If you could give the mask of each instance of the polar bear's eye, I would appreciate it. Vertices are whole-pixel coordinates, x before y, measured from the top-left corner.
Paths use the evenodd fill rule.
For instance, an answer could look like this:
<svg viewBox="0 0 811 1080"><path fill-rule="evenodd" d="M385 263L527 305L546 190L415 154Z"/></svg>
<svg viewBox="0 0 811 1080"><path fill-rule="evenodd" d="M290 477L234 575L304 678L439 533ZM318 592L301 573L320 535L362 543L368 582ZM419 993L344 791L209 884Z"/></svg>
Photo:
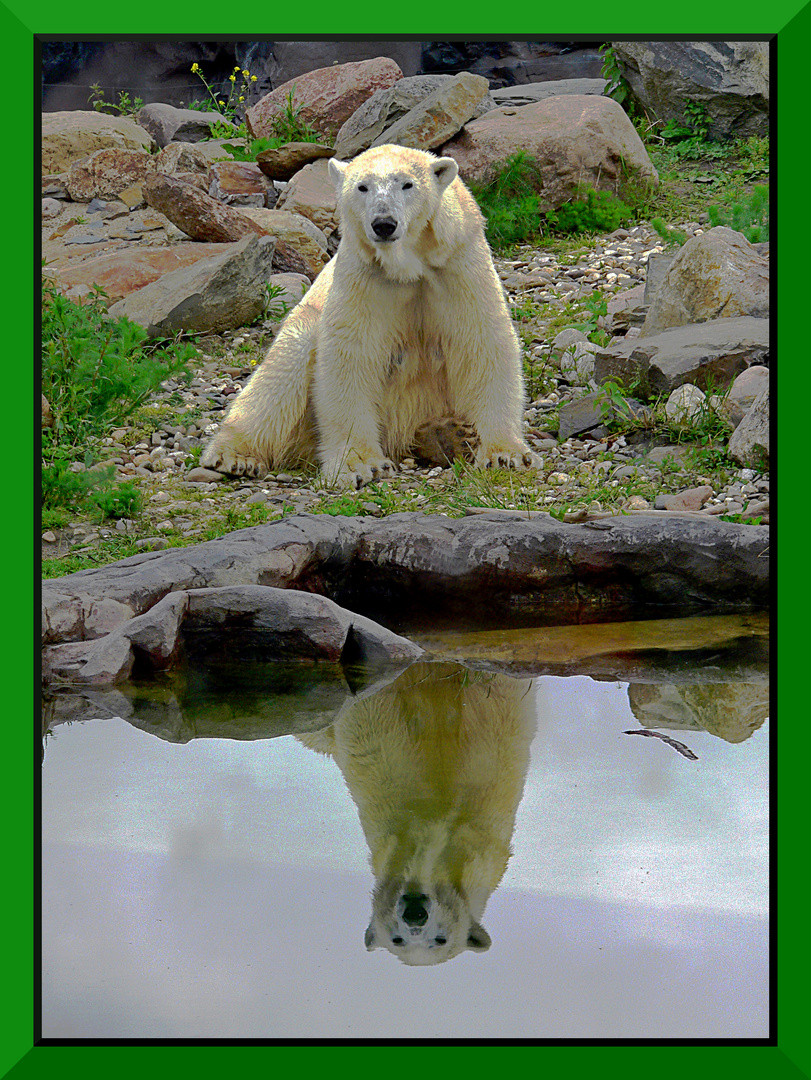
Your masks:
<svg viewBox="0 0 811 1080"><path fill-rule="evenodd" d="M368 191L368 187L364 184L360 184L359 183L358 188L359 191L364 193Z"/></svg>
<svg viewBox="0 0 811 1080"><path fill-rule="evenodd" d="M413 188L413 183L409 181L410 182L405 182L403 185L403 190L407 190Z"/></svg>

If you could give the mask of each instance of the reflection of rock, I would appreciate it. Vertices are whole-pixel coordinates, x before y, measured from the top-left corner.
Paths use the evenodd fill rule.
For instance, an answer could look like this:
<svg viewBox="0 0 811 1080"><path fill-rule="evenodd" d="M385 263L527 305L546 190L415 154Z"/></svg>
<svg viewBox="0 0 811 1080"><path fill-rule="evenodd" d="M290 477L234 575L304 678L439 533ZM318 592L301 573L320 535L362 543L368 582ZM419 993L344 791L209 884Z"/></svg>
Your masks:
<svg viewBox="0 0 811 1080"><path fill-rule="evenodd" d="M490 947L490 937L481 925L485 904L506 870L517 807L522 794L535 722L531 683L503 676L475 674L456 664L429 664L418 662L381 692L347 709L331 727L301 739L304 744L334 757L353 796L369 848L375 881L372 918L365 936L367 949L386 948L406 964L421 965L441 963L468 949L481 952Z"/></svg>
<svg viewBox="0 0 811 1080"><path fill-rule="evenodd" d="M703 729L731 743L742 742L761 726L769 713L769 683L724 683L696 685L653 685L631 684L628 689L629 702L634 715L645 728Z"/></svg>

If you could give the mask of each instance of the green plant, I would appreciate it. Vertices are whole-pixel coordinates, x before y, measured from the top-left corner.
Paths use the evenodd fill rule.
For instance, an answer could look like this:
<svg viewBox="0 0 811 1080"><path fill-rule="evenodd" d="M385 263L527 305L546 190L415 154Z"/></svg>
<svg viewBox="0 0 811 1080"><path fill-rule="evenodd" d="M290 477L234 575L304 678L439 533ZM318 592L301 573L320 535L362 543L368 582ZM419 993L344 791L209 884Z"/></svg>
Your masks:
<svg viewBox="0 0 811 1080"><path fill-rule="evenodd" d="M769 239L769 188L765 185L756 185L749 194L739 201L734 202L729 206L709 205L707 211L712 227L723 225L742 233L753 244Z"/></svg>
<svg viewBox="0 0 811 1080"><path fill-rule="evenodd" d="M580 189L579 196L562 205L556 210L546 212L545 217L548 228L553 231L568 234L574 234L586 232L610 232L619 227L623 222L633 218L633 211L612 192L596 190L589 185Z"/></svg>
<svg viewBox="0 0 811 1080"><path fill-rule="evenodd" d="M223 143L223 149L227 150L236 161L256 161L259 154L268 149L277 148L283 144L283 140L278 138L269 138L263 137L249 141L247 146L227 142ZM212 128L212 137L218 137L215 130L216 124ZM233 136L233 132L228 133Z"/></svg>
<svg viewBox="0 0 811 1080"><path fill-rule="evenodd" d="M501 250L517 243L540 239L540 213L538 193L542 184L539 167L536 161L522 151L508 159L486 184L471 184L470 188L486 220L486 233L488 241L494 249Z"/></svg>
<svg viewBox="0 0 811 1080"><path fill-rule="evenodd" d="M104 92L98 83L91 85L91 95L88 100L96 111L103 112L109 111L117 114L135 118L138 112L144 105L144 100L138 97L131 101L128 92L119 92L119 104L105 101Z"/></svg>
<svg viewBox="0 0 811 1080"><path fill-rule="evenodd" d="M324 142L323 136L318 131L301 118L302 105L295 106L294 102L295 84L287 94L281 111L270 119L270 126L274 136L284 143L296 141L313 142Z"/></svg>
<svg viewBox="0 0 811 1080"><path fill-rule="evenodd" d="M688 238L686 233L682 230L667 225L661 217L656 217L651 220L651 225L662 238L668 246L681 246L685 244Z"/></svg>
<svg viewBox="0 0 811 1080"><path fill-rule="evenodd" d="M267 298L264 317L273 321L281 321L287 314L291 310L291 306L284 300L278 299L285 295L287 291L282 285L268 283L267 290Z"/></svg>
<svg viewBox="0 0 811 1080"><path fill-rule="evenodd" d="M146 330L126 319L112 319L106 312L106 293L95 286L85 305L79 305L61 295L49 281L42 280L42 390L51 408L52 426L42 429L42 475L43 507L95 505L114 515L135 504L127 488L113 488L114 466L93 467L95 445L103 434L116 427L169 376L189 376L189 364L197 349L181 342L160 345L147 342Z"/></svg>
<svg viewBox="0 0 811 1080"><path fill-rule="evenodd" d="M251 84L257 82L257 77L247 70L236 66L228 80L231 85L226 99L215 93L206 79L198 63L192 63L191 71L199 77L203 83L216 111L230 121L235 121L238 112L241 112L247 97ZM241 85L237 88L237 73L241 74ZM231 130L228 134L234 134Z"/></svg>
<svg viewBox="0 0 811 1080"><path fill-rule="evenodd" d="M603 91L603 95L611 98L624 106L630 101L630 86L624 76L623 70L610 43L605 43L598 49L603 58L601 72L602 77L607 80L607 84Z"/></svg>

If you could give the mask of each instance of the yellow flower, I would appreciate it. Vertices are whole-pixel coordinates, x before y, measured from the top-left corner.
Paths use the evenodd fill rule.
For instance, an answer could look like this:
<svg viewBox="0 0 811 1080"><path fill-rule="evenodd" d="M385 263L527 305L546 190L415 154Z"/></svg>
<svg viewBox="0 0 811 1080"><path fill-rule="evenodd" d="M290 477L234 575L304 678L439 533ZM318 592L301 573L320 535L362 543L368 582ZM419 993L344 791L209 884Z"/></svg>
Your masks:
<svg viewBox="0 0 811 1080"><path fill-rule="evenodd" d="M252 82L256 82L257 81L257 77L254 75L253 75L250 77Z"/></svg>
<svg viewBox="0 0 811 1080"><path fill-rule="evenodd" d="M191 68L192 73L198 73L200 70L199 65L195 62L193 64Z"/></svg>
<svg viewBox="0 0 811 1080"><path fill-rule="evenodd" d="M229 81L230 81L233 83L235 83L235 75L233 74L229 77Z"/></svg>
<svg viewBox="0 0 811 1080"><path fill-rule="evenodd" d="M238 100L240 103L245 101L243 100L245 100L244 96L239 96Z"/></svg>
<svg viewBox="0 0 811 1080"><path fill-rule="evenodd" d="M245 69L242 70L242 75L247 79L250 75L249 71Z"/></svg>
<svg viewBox="0 0 811 1080"><path fill-rule="evenodd" d="M238 65L233 69L235 73L236 72L240 70L239 66Z"/></svg>

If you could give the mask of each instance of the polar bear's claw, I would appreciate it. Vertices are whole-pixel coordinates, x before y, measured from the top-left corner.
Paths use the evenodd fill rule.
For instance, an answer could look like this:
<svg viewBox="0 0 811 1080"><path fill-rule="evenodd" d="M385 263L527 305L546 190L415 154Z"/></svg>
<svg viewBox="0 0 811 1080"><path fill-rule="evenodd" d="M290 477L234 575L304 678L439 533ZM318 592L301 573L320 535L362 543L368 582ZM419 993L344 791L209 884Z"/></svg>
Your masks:
<svg viewBox="0 0 811 1080"><path fill-rule="evenodd" d="M522 469L539 468L541 459L526 447L521 450L513 450L498 448L485 448L477 457L475 463L478 468L497 468Z"/></svg>
<svg viewBox="0 0 811 1080"><path fill-rule="evenodd" d="M241 455L227 448L216 451L209 451L202 457L201 464L205 467L210 468L228 475L253 477L258 478L264 477L268 471L267 464L257 457Z"/></svg>

